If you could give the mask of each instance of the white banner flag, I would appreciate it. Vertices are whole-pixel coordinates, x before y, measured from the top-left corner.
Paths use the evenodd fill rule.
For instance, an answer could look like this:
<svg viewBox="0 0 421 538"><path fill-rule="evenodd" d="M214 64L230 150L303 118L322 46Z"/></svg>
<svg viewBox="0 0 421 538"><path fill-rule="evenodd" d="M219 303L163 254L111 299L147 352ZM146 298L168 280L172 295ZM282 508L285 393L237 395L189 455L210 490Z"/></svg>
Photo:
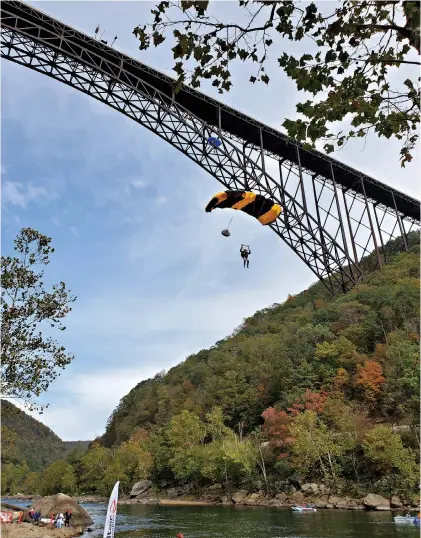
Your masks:
<svg viewBox="0 0 421 538"><path fill-rule="evenodd" d="M116 523L117 510L118 494L119 481L117 481L112 491L109 501L104 530L103 538L114 538L115 527Z"/></svg>

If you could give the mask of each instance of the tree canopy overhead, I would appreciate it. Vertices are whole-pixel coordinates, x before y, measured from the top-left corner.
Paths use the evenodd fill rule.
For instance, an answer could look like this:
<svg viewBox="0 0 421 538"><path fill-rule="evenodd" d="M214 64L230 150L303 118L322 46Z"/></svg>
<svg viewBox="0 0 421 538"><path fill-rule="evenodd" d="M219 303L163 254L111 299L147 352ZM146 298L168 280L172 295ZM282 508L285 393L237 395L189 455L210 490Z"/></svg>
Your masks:
<svg viewBox="0 0 421 538"><path fill-rule="evenodd" d="M162 44L170 30L176 42L172 50L176 62L173 68L177 76L177 90L183 82L199 88L202 80L209 79L221 94L233 85L231 69L234 61L250 62L252 71L250 82L270 83L272 74L267 72L267 65L272 53L276 55L279 66L295 83L299 91L304 91L312 98L297 104L298 119L286 118L282 124L291 138L314 147L317 141L324 142L323 149L329 154L352 138L365 137L370 131L386 139L395 138L401 142L400 159L402 167L413 158L413 151L419 137L420 93L419 61L420 49L420 1L339 1L334 8L324 2L260 1L238 0L239 17L244 11L249 21L243 25L238 23L238 17L228 20L221 20L211 14L208 1L187 1L171 2L163 0L152 11L154 18L150 24L136 27L133 32L139 40L141 50ZM302 41L308 49L308 53L295 55L282 50L285 40Z"/></svg>
<svg viewBox="0 0 421 538"><path fill-rule="evenodd" d="M64 369L74 357L46 333L51 329L66 330L62 321L71 310L70 306L76 299L66 287L64 281L52 286L50 292L46 289L43 270L37 271L37 266L49 265L50 255L54 252L50 238L31 228L23 228L15 240L15 250L19 253L17 257L1 256L1 277L2 283L1 304L2 316L1 365L2 397L20 398L33 406L32 399L39 396L59 374L57 369Z"/></svg>

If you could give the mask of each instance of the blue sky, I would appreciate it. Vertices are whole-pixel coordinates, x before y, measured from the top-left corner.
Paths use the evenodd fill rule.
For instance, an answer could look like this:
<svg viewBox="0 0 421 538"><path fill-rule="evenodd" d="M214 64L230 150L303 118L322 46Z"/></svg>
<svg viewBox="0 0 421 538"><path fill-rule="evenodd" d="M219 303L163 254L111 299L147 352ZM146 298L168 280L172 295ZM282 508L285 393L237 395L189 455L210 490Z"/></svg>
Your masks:
<svg viewBox="0 0 421 538"><path fill-rule="evenodd" d="M315 279L310 271L271 230L236 212L229 240L219 234L231 216L224 212L204 213L204 206L221 185L172 147L127 118L75 90L22 67L2 61L2 253L9 253L14 238L22 226L30 226L51 237L56 250L46 275L50 282L64 280L78 298L66 323L67 330L56 337L77 357L40 400L51 405L40 419L65 440L91 439L103 432L107 418L123 396L138 382L178 363L191 354L230 334L247 315L308 287ZM40 9L91 35L99 22L109 40L118 35L115 47L169 74L174 61L166 48L139 53L132 31L135 24L148 20L152 2L35 2ZM248 70L243 65L236 67L234 88L222 100L278 129L285 116L294 117L294 103L302 97L283 73L274 70L269 87L248 84ZM336 155L339 159L418 198L418 156L405 171L398 164L398 144L372 139L364 145L358 140ZM238 252L241 243L252 245L251 269L244 271ZM216 2L214 9L222 14L234 11L234 3Z"/></svg>

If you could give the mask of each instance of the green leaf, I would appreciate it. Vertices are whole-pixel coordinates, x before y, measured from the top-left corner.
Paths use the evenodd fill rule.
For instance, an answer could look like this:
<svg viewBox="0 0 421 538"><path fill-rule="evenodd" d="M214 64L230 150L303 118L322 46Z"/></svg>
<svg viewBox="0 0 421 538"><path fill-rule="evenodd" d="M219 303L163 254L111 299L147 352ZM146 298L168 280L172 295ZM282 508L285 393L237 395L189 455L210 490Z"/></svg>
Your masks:
<svg viewBox="0 0 421 538"><path fill-rule="evenodd" d="M238 55L240 59L244 61L245 60L247 59L248 55L247 51L243 49L238 49Z"/></svg>

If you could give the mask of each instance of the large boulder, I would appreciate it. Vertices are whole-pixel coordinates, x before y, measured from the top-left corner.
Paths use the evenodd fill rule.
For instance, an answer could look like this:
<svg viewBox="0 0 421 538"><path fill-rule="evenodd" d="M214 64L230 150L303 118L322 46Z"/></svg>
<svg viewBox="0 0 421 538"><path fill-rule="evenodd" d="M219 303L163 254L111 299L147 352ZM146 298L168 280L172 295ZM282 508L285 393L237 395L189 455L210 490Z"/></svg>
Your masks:
<svg viewBox="0 0 421 538"><path fill-rule="evenodd" d="M178 490L175 488L169 488L166 492L168 498L171 499L175 499L179 494Z"/></svg>
<svg viewBox="0 0 421 538"><path fill-rule="evenodd" d="M143 480L134 484L134 485L130 493L130 497L133 498L145 493L151 488L152 484L152 482L148 480Z"/></svg>
<svg viewBox="0 0 421 538"><path fill-rule="evenodd" d="M401 508L403 505L403 503L399 496L393 495L390 502L390 506L393 508Z"/></svg>
<svg viewBox="0 0 421 538"><path fill-rule="evenodd" d="M316 495L319 493L319 489L318 484L314 483L306 483L302 485L301 488L302 491L307 493L308 494L312 494Z"/></svg>
<svg viewBox="0 0 421 538"><path fill-rule="evenodd" d="M246 498L248 494L249 493L245 490L241 490L234 493L231 498L234 503L237 504L238 504L244 501Z"/></svg>
<svg viewBox="0 0 421 538"><path fill-rule="evenodd" d="M328 503L327 504L327 500L324 500L320 498L316 498L314 502L315 506L318 508L326 508Z"/></svg>
<svg viewBox="0 0 421 538"><path fill-rule="evenodd" d="M343 508L344 506L344 499L340 497L331 495L328 499L327 504L333 506L331 507L339 508L339 507Z"/></svg>
<svg viewBox="0 0 421 538"><path fill-rule="evenodd" d="M364 506L369 509L382 510L389 510L391 509L390 502L389 500L379 495L375 494L368 494L364 499Z"/></svg>
<svg viewBox="0 0 421 538"><path fill-rule="evenodd" d="M320 483L321 484L316 484L319 495L326 495L330 494L330 492L331 488L328 486L324 484Z"/></svg>
<svg viewBox="0 0 421 538"><path fill-rule="evenodd" d="M93 520L87 511L71 497L60 492L59 494L45 497L37 500L32 504L31 508L35 511L40 511L43 518L50 518L52 514L60 512L63 513L70 509L72 514L71 523L72 527L79 526L88 526L93 524Z"/></svg>

